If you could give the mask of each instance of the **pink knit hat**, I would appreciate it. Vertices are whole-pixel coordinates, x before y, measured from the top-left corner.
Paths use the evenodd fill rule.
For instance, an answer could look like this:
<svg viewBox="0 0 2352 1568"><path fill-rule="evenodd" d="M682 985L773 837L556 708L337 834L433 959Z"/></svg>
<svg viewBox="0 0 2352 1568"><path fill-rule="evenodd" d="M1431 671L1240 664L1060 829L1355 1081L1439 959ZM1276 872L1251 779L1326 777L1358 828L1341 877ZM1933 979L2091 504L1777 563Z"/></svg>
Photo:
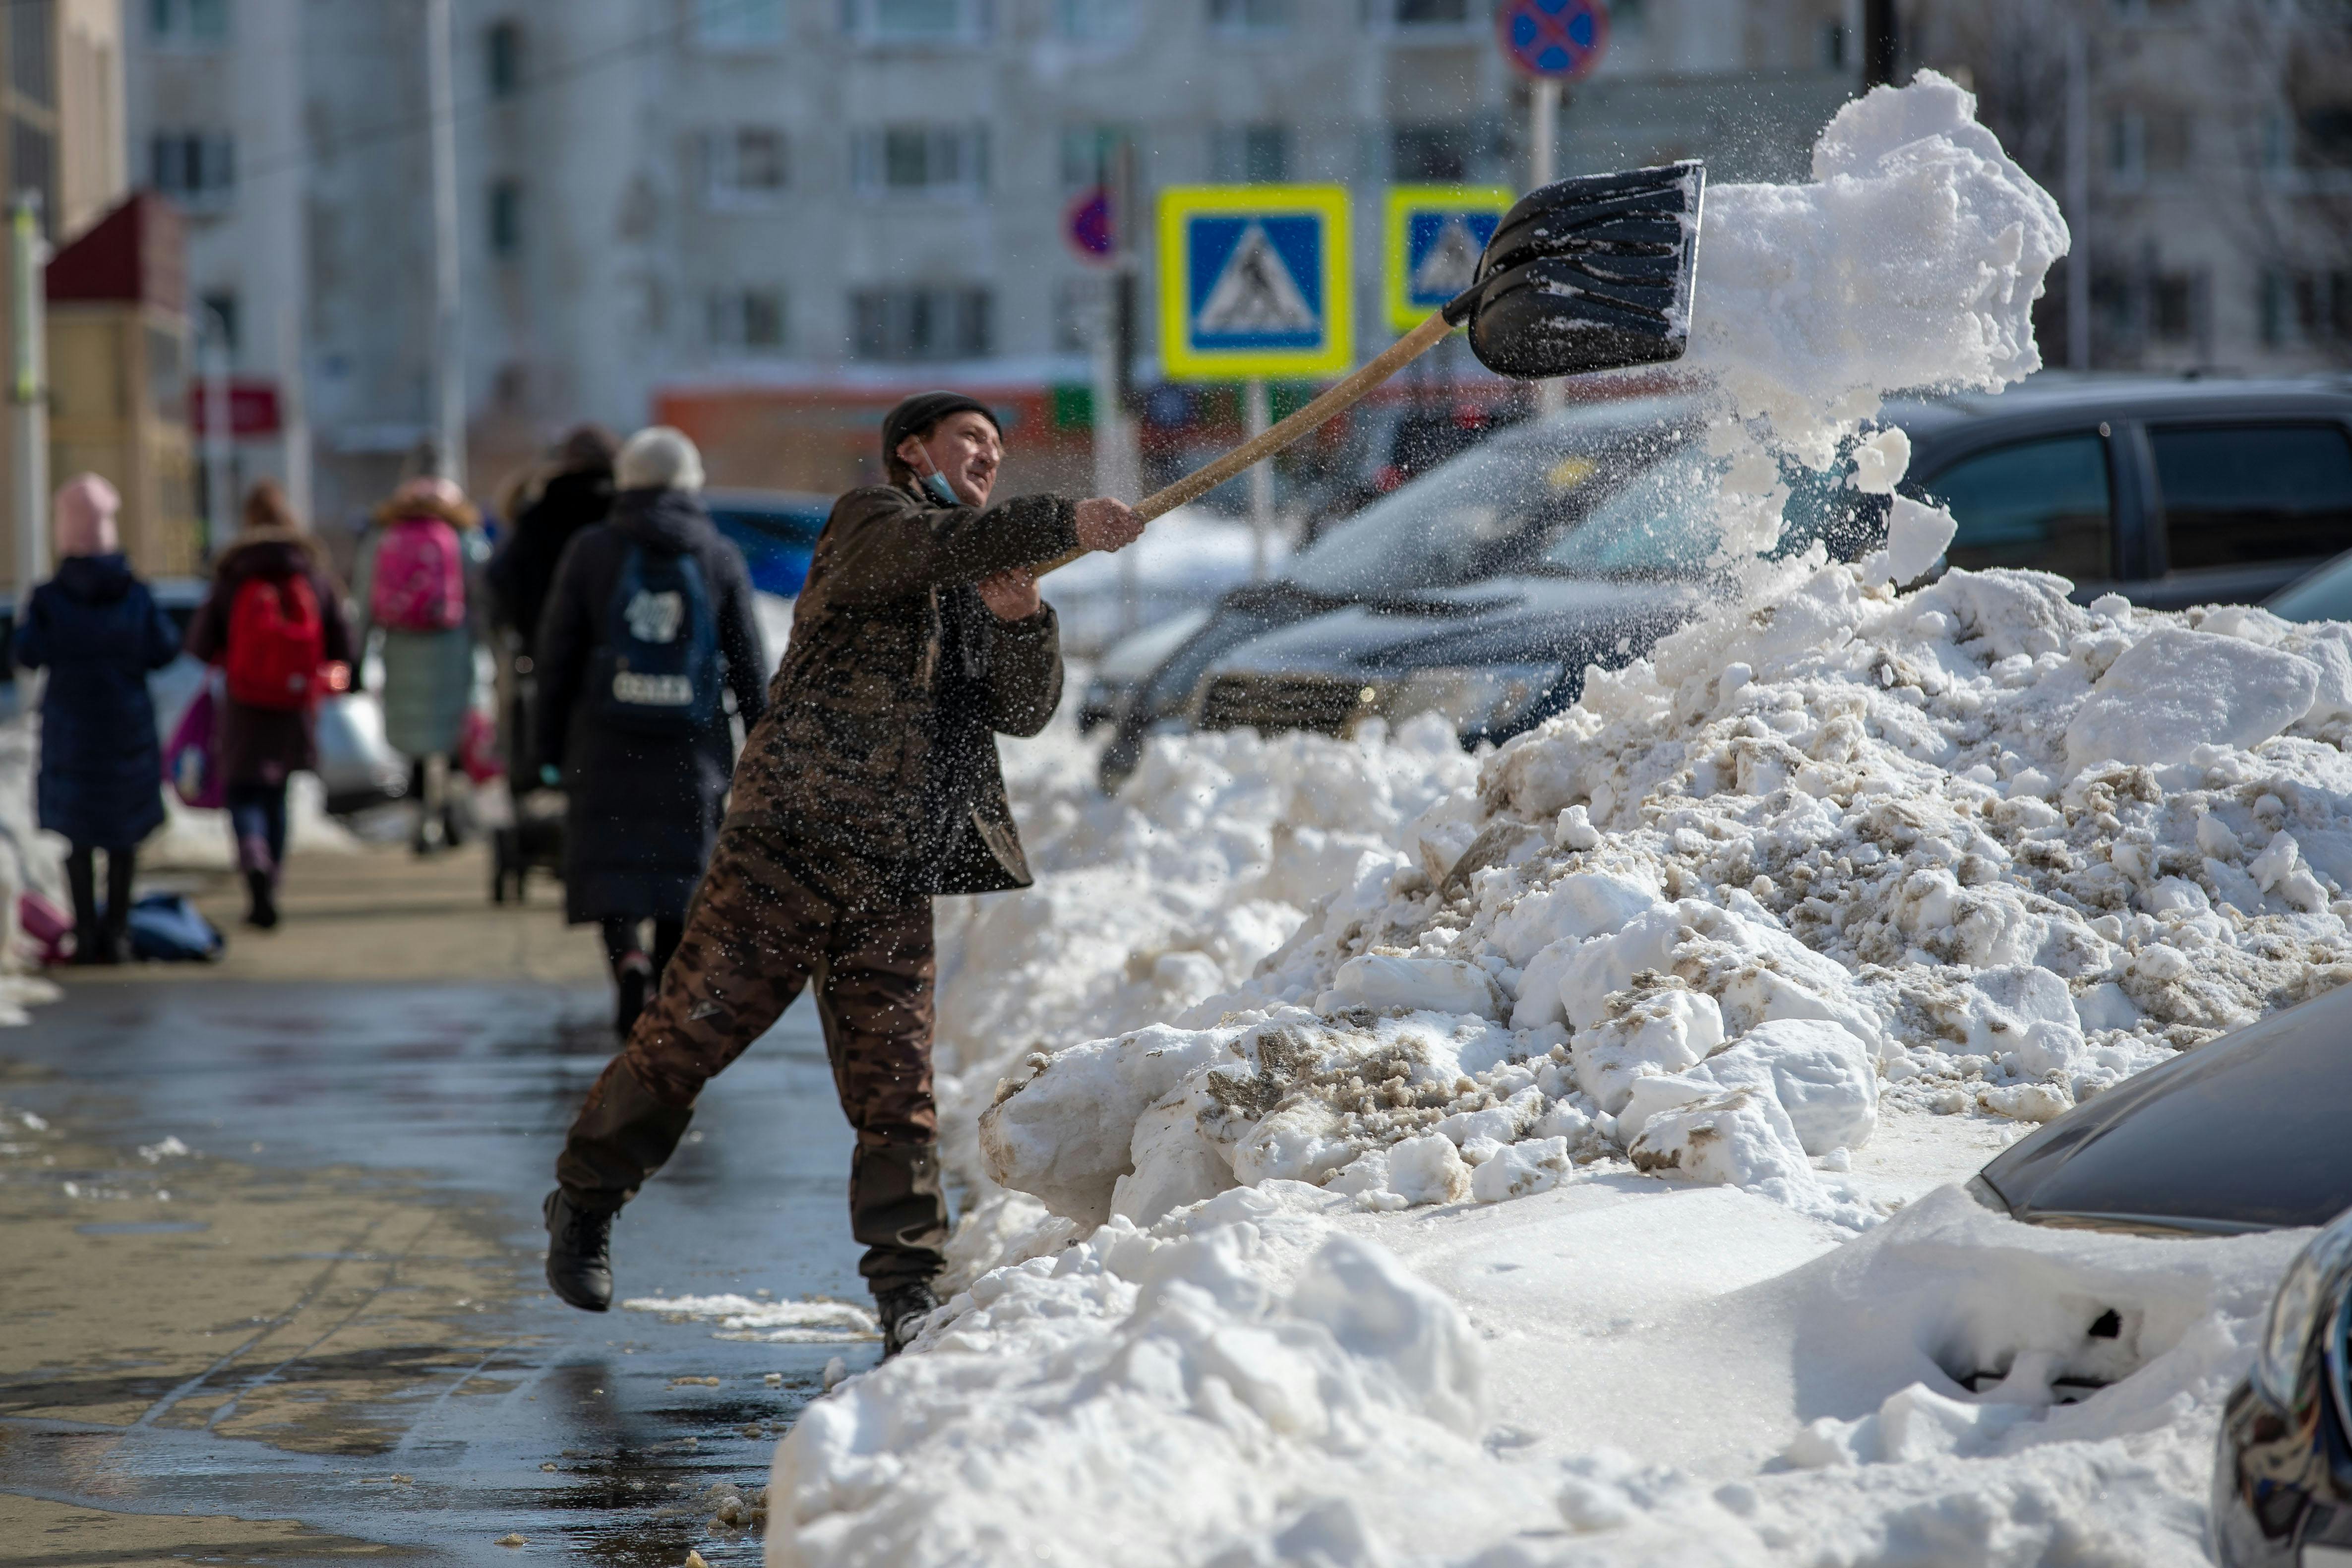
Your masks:
<svg viewBox="0 0 2352 1568"><path fill-rule="evenodd" d="M121 504L118 492L105 479L87 471L69 480L58 491L55 500L55 525L58 553L62 557L100 555L118 552L120 546L115 519Z"/></svg>

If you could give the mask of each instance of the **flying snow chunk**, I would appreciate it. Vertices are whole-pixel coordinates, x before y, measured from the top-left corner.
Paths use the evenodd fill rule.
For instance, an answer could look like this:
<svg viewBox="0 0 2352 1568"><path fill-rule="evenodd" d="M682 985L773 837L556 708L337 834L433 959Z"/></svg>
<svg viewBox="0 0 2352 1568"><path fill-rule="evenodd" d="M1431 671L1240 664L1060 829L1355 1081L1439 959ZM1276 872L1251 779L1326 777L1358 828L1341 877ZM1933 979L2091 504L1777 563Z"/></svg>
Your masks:
<svg viewBox="0 0 2352 1568"><path fill-rule="evenodd" d="M1958 521L1942 506L1929 506L1904 496L1896 496L1892 502L1885 554L1887 578L1898 586L1907 585L1926 574L1944 553L1957 534Z"/></svg>

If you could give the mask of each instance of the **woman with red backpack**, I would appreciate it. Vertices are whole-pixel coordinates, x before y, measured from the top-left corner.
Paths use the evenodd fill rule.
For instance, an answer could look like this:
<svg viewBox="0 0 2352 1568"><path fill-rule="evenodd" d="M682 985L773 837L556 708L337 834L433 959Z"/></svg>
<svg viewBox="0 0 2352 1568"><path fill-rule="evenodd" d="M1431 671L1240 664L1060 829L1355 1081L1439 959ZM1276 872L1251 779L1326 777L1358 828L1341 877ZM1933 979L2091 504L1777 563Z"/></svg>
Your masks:
<svg viewBox="0 0 2352 1568"><path fill-rule="evenodd" d="M405 479L381 508L362 544L353 574L361 647L365 648L373 632L383 632L383 700L386 741L412 763L411 792L421 808L413 845L418 855L457 843L462 837L457 812L446 793L451 759L458 752L476 682L476 586L488 552L476 510L454 482L432 475Z"/></svg>
<svg viewBox="0 0 2352 1568"><path fill-rule="evenodd" d="M336 587L313 541L304 532L275 482L255 484L245 502L243 530L215 563L214 584L189 627L186 648L194 657L224 668L226 690L219 710L216 756L238 858L251 898L247 923L267 930L278 921L275 893L286 849L288 787L292 773L317 769L315 711L326 694L356 685L355 647Z"/></svg>

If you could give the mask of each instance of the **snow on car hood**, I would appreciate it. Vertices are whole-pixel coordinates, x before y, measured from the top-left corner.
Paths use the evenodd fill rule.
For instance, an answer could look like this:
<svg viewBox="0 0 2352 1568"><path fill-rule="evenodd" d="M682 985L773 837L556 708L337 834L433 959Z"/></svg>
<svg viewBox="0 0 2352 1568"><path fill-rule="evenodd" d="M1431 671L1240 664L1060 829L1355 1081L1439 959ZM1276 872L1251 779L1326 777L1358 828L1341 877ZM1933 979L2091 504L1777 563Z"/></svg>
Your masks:
<svg viewBox="0 0 2352 1568"><path fill-rule="evenodd" d="M1948 516L1896 507L1888 549L1858 565L1754 560L1779 537L1778 455L1824 453L1895 385L1998 385L2034 368L2029 306L2065 237L2054 205L1972 121L1972 99L1927 70L1843 109L1821 140L1812 184L1711 190L1694 351L1737 413L1707 437L1727 471L1713 502L1740 591L1494 754L1471 760L1426 721L1341 742L1241 732L1155 741L1118 802L1087 802L1068 752L1013 753L1013 783L1043 876L1034 891L942 909L942 1136L982 1196L956 1238L958 1293L913 1351L817 1402L777 1453L767 1554L772 1564L1006 1561L1249 1564L2197 1561L2209 1431L2295 1236L2176 1242L2032 1230L1944 1185L2078 1099L2352 972L2339 865L2352 870L2352 627L2290 626L2256 610L2148 616L2032 573L1957 574L1907 594L1889 579L1941 550Z"/></svg>

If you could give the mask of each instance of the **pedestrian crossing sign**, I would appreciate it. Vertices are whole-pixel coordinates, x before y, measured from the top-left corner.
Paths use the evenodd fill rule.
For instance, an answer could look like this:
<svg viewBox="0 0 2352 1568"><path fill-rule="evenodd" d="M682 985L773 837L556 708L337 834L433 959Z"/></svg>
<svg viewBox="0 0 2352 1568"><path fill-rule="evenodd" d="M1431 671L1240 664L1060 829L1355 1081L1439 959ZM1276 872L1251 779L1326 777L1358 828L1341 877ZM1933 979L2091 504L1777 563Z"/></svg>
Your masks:
<svg viewBox="0 0 2352 1568"><path fill-rule="evenodd" d="M1414 327L1473 284L1478 260L1502 217L1517 199L1510 188L1400 184L1390 189L1386 211L1386 300L1390 324L1400 331Z"/></svg>
<svg viewBox="0 0 2352 1568"><path fill-rule="evenodd" d="M1163 370L1171 379L1227 381L1260 377L1312 377L1341 374L1354 366L1347 191L1339 185L1258 184L1171 187L1162 191L1159 213Z"/></svg>

